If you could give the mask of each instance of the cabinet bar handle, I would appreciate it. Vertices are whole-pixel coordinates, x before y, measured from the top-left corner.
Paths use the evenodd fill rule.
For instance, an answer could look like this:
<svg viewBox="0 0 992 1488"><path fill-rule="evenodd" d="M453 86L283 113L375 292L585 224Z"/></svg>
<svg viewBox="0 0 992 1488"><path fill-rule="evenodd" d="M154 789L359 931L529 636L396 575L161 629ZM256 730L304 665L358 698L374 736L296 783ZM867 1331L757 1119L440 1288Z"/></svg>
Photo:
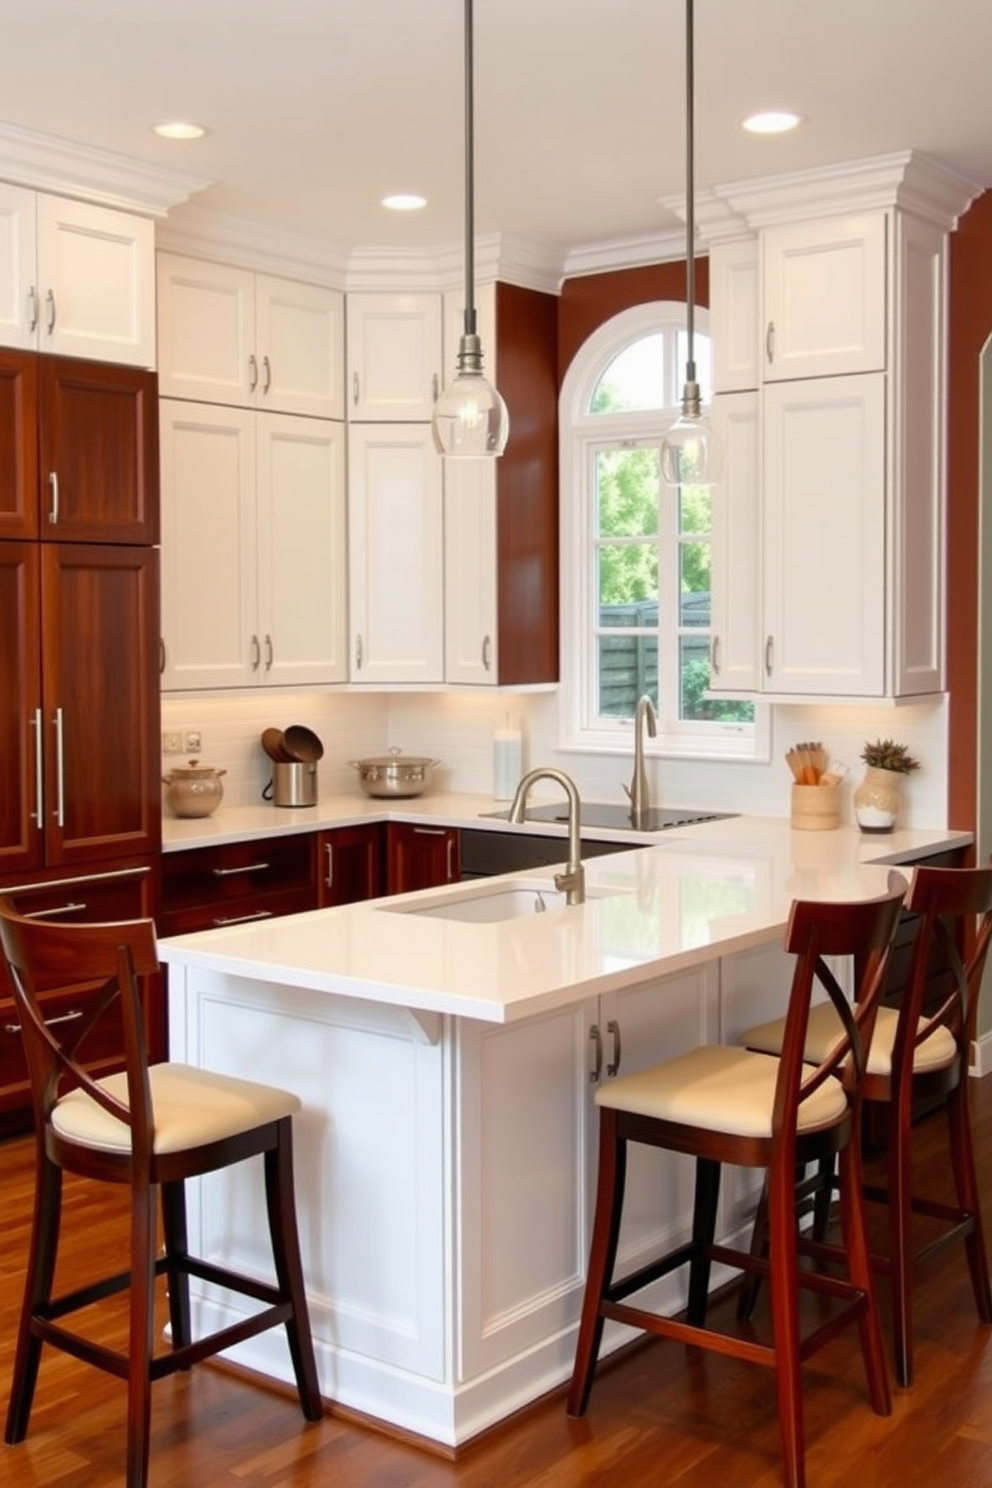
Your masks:
<svg viewBox="0 0 992 1488"><path fill-rule="evenodd" d="M452 882L453 874L453 861L454 837L449 837L447 844L447 851L446 855L447 865L447 880Z"/></svg>
<svg viewBox="0 0 992 1488"><path fill-rule="evenodd" d="M70 914L87 912L88 906L85 901L74 902L70 901L61 905L30 911L23 911L23 917L27 919L56 917Z"/></svg>
<svg viewBox="0 0 992 1488"><path fill-rule="evenodd" d="M363 666L363 653L362 636L358 633L355 643L355 652L356 670L361 670Z"/></svg>
<svg viewBox="0 0 992 1488"><path fill-rule="evenodd" d="M43 733L43 720L41 708L36 708L32 717L31 726L34 736L35 758L35 784L36 808L33 817L39 829L43 829L44 821Z"/></svg>
<svg viewBox="0 0 992 1488"><path fill-rule="evenodd" d="M267 919L272 917L272 912L265 910L261 910L253 913L232 917L215 917L212 923L217 928Z"/></svg>
<svg viewBox="0 0 992 1488"><path fill-rule="evenodd" d="M211 871L213 876L220 878L235 876L261 871L268 871L272 865L267 861L258 861L250 864L225 868L214 867Z"/></svg>
<svg viewBox="0 0 992 1488"><path fill-rule="evenodd" d="M443 836L448 829L441 827L413 826L413 834L420 835Z"/></svg>
<svg viewBox="0 0 992 1488"><path fill-rule="evenodd" d="M62 1015L43 1020L45 1027L54 1027L61 1024L78 1021L84 1017L83 1009L74 1009ZM4 1032L13 1035L19 1034L22 1030L22 1025L18 1023L10 1024L4 1024Z"/></svg>
<svg viewBox="0 0 992 1488"><path fill-rule="evenodd" d="M711 643L711 672L719 676L720 667L719 656L719 636L713 636Z"/></svg>
<svg viewBox="0 0 992 1488"><path fill-rule="evenodd" d="M439 375L435 372L432 377L432 402L436 403L439 395Z"/></svg>
<svg viewBox="0 0 992 1488"><path fill-rule="evenodd" d="M47 332L50 336L54 331L56 320L56 305L54 293L50 288L46 293L45 299L48 312L47 319Z"/></svg>
<svg viewBox="0 0 992 1488"><path fill-rule="evenodd" d="M261 659L261 654L258 636L254 634L251 637L251 668L253 672L258 671Z"/></svg>
<svg viewBox="0 0 992 1488"><path fill-rule="evenodd" d="M164 637L160 637L159 644L159 666L160 676L165 674L167 662L167 651Z"/></svg>
<svg viewBox="0 0 992 1488"><path fill-rule="evenodd" d="M769 321L766 330L766 359L769 364L774 361L775 337L775 325L773 321Z"/></svg>
<svg viewBox="0 0 992 1488"><path fill-rule="evenodd" d="M594 1047L594 1059L593 1066L590 1072L590 1083L594 1084L599 1082L601 1077L603 1060L603 1049L601 1032L597 1024L593 1024L589 1031L589 1037Z"/></svg>
<svg viewBox="0 0 992 1488"><path fill-rule="evenodd" d="M253 353L248 356L249 374L249 384L248 391L254 393L257 387L258 381L258 365L256 355Z"/></svg>
<svg viewBox="0 0 992 1488"><path fill-rule="evenodd" d="M607 1024L607 1031L612 1036L613 1044L613 1059L607 1066L607 1075L614 1078L619 1072L622 1055L622 1049L620 1028L618 1021L610 1019Z"/></svg>
<svg viewBox="0 0 992 1488"><path fill-rule="evenodd" d="M354 371L352 380L353 388L353 404L357 407L359 403L359 395L360 389L358 373Z"/></svg>
<svg viewBox="0 0 992 1488"><path fill-rule="evenodd" d="M60 707L56 709L54 722L56 741L56 767L57 789L57 803L54 815L59 828L63 828L65 823L64 806L64 726L63 711Z"/></svg>
<svg viewBox="0 0 992 1488"><path fill-rule="evenodd" d="M39 317L39 302L37 290L35 285L31 285L28 292L28 327L29 331L34 332L37 328Z"/></svg>
<svg viewBox="0 0 992 1488"><path fill-rule="evenodd" d="M270 360L268 355L264 355L262 361L263 374L262 389L263 394L268 394L272 381Z"/></svg>
<svg viewBox="0 0 992 1488"><path fill-rule="evenodd" d="M3 891L5 895L11 896L58 888L74 887L78 885L116 881L146 876L152 871L148 865L140 865L127 868L74 876L64 879L25 883L5 886Z"/></svg>
<svg viewBox="0 0 992 1488"><path fill-rule="evenodd" d="M486 635L483 639L482 648L482 664L485 671L490 671L491 667L492 642L490 636Z"/></svg>
<svg viewBox="0 0 992 1488"><path fill-rule="evenodd" d="M51 501L48 518L50 524L57 524L59 517L59 494L58 475L56 471L51 471L48 476L48 480L51 492Z"/></svg>
<svg viewBox="0 0 992 1488"><path fill-rule="evenodd" d="M767 676L771 677L773 668L773 637L769 635L766 639L765 650L765 671Z"/></svg>
<svg viewBox="0 0 992 1488"><path fill-rule="evenodd" d="M272 668L274 656L272 639L270 634L266 634L264 639L265 649L265 670L268 671Z"/></svg>
<svg viewBox="0 0 992 1488"><path fill-rule="evenodd" d="M327 888L333 888L333 844L329 842L325 844L327 864L325 879L325 884Z"/></svg>

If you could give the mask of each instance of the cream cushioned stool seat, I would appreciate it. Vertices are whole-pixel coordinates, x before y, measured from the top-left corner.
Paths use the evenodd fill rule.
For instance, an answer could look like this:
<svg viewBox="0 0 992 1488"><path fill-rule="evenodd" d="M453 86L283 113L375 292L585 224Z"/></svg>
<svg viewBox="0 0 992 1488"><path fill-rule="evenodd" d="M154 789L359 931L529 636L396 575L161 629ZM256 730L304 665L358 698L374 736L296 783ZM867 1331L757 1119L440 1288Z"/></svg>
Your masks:
<svg viewBox="0 0 992 1488"><path fill-rule="evenodd" d="M302 1106L297 1096L279 1089L182 1064L167 1063L148 1067L153 1126L152 1149L158 1155L225 1140L264 1124L295 1114ZM51 1125L62 1137L91 1148L120 1153L130 1152L130 1128L79 1088L66 1094L51 1111ZM127 1105L127 1074L122 1072L94 1082L103 1090Z"/></svg>
<svg viewBox="0 0 992 1488"><path fill-rule="evenodd" d="M843 1026L832 1004L828 1001L817 1004L811 1009L804 1052L807 1061L817 1063L827 1056L837 1040L843 1036ZM888 1077L891 1073L893 1052L899 1021L898 1010L888 1007L880 1007L877 1012L867 1063L868 1074ZM913 1067L919 1072L944 1068L957 1058L957 1047L953 1037L945 1027L938 1026L931 1037L917 1049ZM746 1049L774 1054L780 1051L785 1019L778 1018L745 1031L740 1037L740 1042ZM917 1026L922 1032L926 1020L920 1019Z"/></svg>
<svg viewBox="0 0 992 1488"><path fill-rule="evenodd" d="M154 924L149 920L107 924L59 922L19 915L9 898L0 898L0 945L9 968L30 1075L35 1133L35 1206L4 1437L13 1446L26 1436L45 1343L127 1382L125 1488L146 1488L149 1467L152 1383L267 1330L283 1326L301 1409L307 1421L320 1420L323 1410L308 1315L295 1209L292 1130L301 1103L295 1094L250 1080L178 1064L148 1065L141 981L159 973ZM252 1159L262 1159L274 1281L234 1271L189 1252L184 1182ZM64 1172L129 1191L130 1235L127 1268L85 1284L67 1296L54 1294ZM77 1053L109 1010L120 1016L124 1070L95 1080ZM96 1323L90 1307L123 1290L130 1294L126 1346L114 1350L65 1320L79 1313ZM193 1338L189 1276L239 1297L226 1326ZM80 1019L45 1024L45 993L71 990ZM156 1348L156 1280L167 1279L169 1346ZM65 1444L71 1451L71 1422Z"/></svg>
<svg viewBox="0 0 992 1488"><path fill-rule="evenodd" d="M805 1459L801 1362L834 1337L843 1323L856 1323L872 1409L889 1415L891 1404L873 1288L863 1207L860 1159L860 1113L864 1058L906 886L902 876L891 874L886 895L853 904L794 902L784 946L794 959L786 1032L780 1058L724 1045L706 1045L604 1085L595 1093L599 1119L599 1160L592 1242L567 1410L581 1416L587 1408L606 1319L774 1369L786 1488L805 1488ZM695 1158L695 1193L689 1238L617 1279L615 1274L627 1172L627 1151L632 1142ZM800 1242L794 1218L797 1161L819 1160L837 1155L847 1201L842 1205L844 1237L841 1276L799 1266ZM768 1260L715 1241L722 1164L767 1169L771 1215ZM771 1342L761 1342L752 1331L733 1333L707 1326L710 1274L713 1261L744 1271L759 1270L770 1278ZM802 1053L813 989L819 983L839 1006L842 1037L819 1064L804 1063ZM688 1300L684 1315L663 1315L636 1296L657 1280L687 1267ZM855 956L861 969L859 1006L852 1011L822 958L837 955ZM812 1290L829 1305L813 1312L804 1337L800 1330L800 1289Z"/></svg>
<svg viewBox="0 0 992 1488"><path fill-rule="evenodd" d="M596 1091L596 1104L657 1119L706 1128L722 1133L770 1139L778 1068L764 1055L729 1046L713 1045L702 1047L647 1070L613 1080ZM814 1131L837 1124L847 1113L847 1098L841 1081L831 1075L800 1107L797 1126L800 1131Z"/></svg>
<svg viewBox="0 0 992 1488"><path fill-rule="evenodd" d="M967 1095L969 1059L977 1033L979 996L992 933L992 867L945 868L916 866L906 901L906 911L916 917L916 928L899 1008L879 1007L869 1052L863 1094L868 1109L882 1116L888 1169L885 1185L867 1187L865 1197L885 1203L888 1232L887 1252L873 1256L873 1267L891 1277L895 1371L901 1386L912 1383L912 1284L914 1267L954 1238L963 1241L979 1321L992 1324L992 1298ZM914 1113L923 1102L943 1105L947 1118L949 1167L955 1188L954 1204L913 1191L912 1138ZM832 1002L812 1008L804 1048L805 1059L820 1059L842 1025ZM821 1240L827 1233L833 1165L825 1163L805 1187L816 1194L814 1229ZM747 1031L740 1040L747 1048L777 1055L785 1035L785 1020L779 1018ZM914 1243L912 1217L917 1214L941 1222L938 1232L932 1224L926 1244ZM754 1279L742 1294L738 1316L748 1317L753 1306L758 1283ZM764 1244L765 1212L760 1206L751 1247L760 1254Z"/></svg>

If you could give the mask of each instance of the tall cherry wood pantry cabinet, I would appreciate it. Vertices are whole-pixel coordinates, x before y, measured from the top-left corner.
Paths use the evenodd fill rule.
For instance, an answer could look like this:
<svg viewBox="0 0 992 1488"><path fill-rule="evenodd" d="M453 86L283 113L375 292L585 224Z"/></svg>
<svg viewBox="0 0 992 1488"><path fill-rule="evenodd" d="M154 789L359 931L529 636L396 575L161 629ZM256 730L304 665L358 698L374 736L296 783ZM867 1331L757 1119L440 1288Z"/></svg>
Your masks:
<svg viewBox="0 0 992 1488"><path fill-rule="evenodd" d="M159 642L157 389L155 374L138 369L20 352L0 352L0 834L0 887L24 912L56 914L62 919L122 918L153 913L161 833L158 672ZM26 1071L10 988L0 969L0 1133L27 1124ZM51 995L51 1017L83 1022L88 988L73 988ZM160 1054L164 1043L162 1006L156 988L148 988L148 1034L153 1054ZM112 1040L87 1051L100 1073L116 1066L120 1051Z"/></svg>

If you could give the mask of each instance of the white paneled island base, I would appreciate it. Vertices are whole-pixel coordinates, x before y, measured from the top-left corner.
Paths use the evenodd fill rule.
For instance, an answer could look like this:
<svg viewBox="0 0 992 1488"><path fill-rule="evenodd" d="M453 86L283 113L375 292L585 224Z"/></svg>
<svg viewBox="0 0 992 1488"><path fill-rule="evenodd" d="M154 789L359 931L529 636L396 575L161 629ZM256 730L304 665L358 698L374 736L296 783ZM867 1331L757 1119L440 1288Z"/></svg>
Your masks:
<svg viewBox="0 0 992 1488"><path fill-rule="evenodd" d="M296 1124L297 1200L311 1317L323 1392L330 1400L446 1446L456 1446L569 1378L586 1264L596 1156L595 1085L706 1041L731 1041L746 1024L781 1011L792 965L779 946L792 897L855 898L884 891L888 869L866 859L907 860L969 842L965 834L908 832L868 846L854 831L794 834L785 823L741 819L692 829L661 846L590 861L587 904L490 923L447 916L504 883L496 879L166 940L160 949L169 969L171 1058L284 1085L303 1098ZM190 1197L191 1243L205 1254L268 1275L261 1173L245 1167L214 1176ZM673 1154L634 1153L621 1249L631 1267L689 1225L692 1168ZM754 1177L733 1169L725 1175L720 1229L728 1235L748 1224L755 1202ZM292 1379L285 1340L271 1332L236 1349L237 1361L283 1381ZM241 1305L229 1296L201 1291L195 1301L199 1323ZM525 876L550 886L551 870ZM631 1335L612 1331L607 1348Z"/></svg>

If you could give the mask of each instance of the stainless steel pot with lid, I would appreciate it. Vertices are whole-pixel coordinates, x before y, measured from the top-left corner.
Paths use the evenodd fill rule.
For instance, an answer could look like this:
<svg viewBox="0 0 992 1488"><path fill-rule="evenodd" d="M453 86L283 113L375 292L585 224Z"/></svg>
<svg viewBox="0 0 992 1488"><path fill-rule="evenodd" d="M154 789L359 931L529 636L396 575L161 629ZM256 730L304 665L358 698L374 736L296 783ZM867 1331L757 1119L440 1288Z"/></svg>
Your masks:
<svg viewBox="0 0 992 1488"><path fill-rule="evenodd" d="M426 757L404 756L398 747L391 747L387 754L349 761L350 765L357 770L360 784L366 794L373 797L410 797L418 795L427 787L429 770L439 764L438 760Z"/></svg>

